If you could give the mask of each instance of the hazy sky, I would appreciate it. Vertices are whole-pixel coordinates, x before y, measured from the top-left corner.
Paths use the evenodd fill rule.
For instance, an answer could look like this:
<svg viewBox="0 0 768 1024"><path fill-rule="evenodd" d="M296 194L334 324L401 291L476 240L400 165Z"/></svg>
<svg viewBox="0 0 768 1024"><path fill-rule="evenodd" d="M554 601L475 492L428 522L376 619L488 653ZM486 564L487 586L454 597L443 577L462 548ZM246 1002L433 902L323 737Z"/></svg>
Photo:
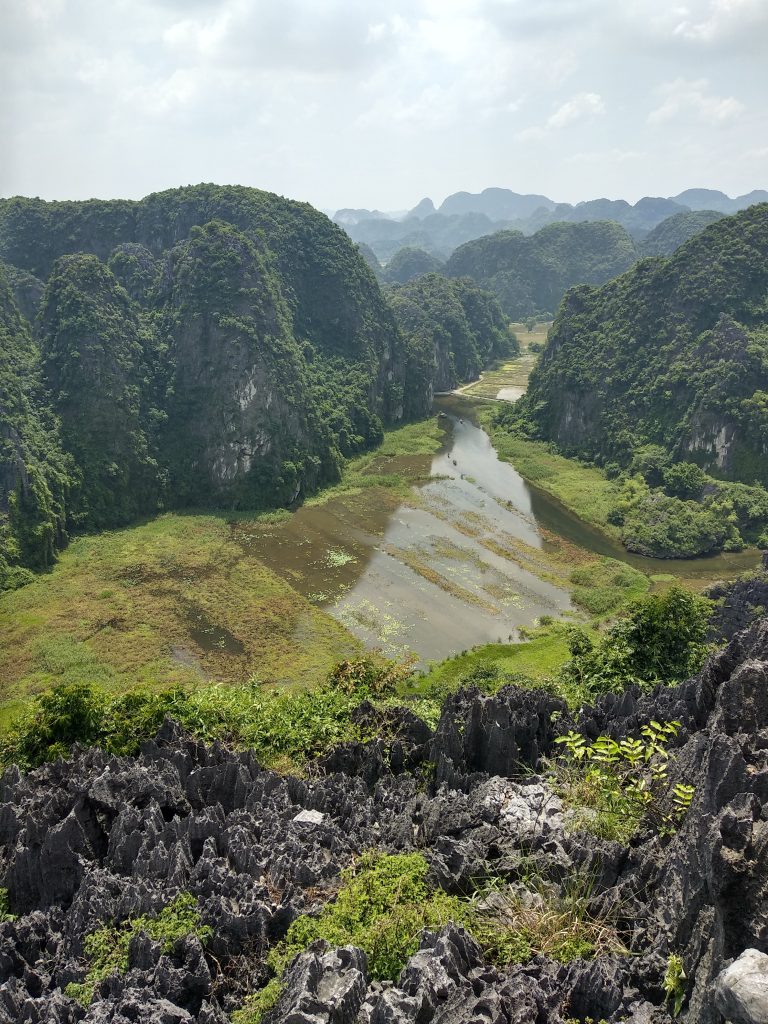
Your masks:
<svg viewBox="0 0 768 1024"><path fill-rule="evenodd" d="M0 194L39 195L48 198L137 197L162 188L201 181L255 185L331 209L347 206L406 209L428 194L438 203L452 191L498 186L544 193L559 201L674 194L686 187L715 187L734 194L768 186L768 0L461 0L0 0Z"/></svg>

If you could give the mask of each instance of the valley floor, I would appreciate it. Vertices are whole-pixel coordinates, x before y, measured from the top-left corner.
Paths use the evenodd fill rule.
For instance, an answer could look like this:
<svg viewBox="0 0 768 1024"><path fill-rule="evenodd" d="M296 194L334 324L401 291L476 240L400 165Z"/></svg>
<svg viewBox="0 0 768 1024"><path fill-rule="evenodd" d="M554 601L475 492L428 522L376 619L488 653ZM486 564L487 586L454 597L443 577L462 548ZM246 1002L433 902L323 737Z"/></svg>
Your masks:
<svg viewBox="0 0 768 1024"><path fill-rule="evenodd" d="M514 437L493 425L494 404L463 396L441 400L442 415L389 432L380 448L349 463L341 482L308 500L300 511L254 515L168 514L130 528L74 540L53 570L22 589L0 597L0 727L12 720L30 696L61 682L91 681L117 693L137 687L156 689L212 682L311 687L324 680L333 665L368 645L396 658L417 650L423 667L451 655L430 682L450 681L482 662L538 679L553 673L568 656L567 638L558 618L609 618L634 597L677 581L697 590L757 565L757 551L673 563L628 556L606 518L617 489L599 470L553 454L545 445ZM533 357L525 345L521 358L498 371L493 387L526 380ZM526 646L499 642L534 635ZM550 617L554 625L530 629ZM481 422L492 442L473 425Z"/></svg>

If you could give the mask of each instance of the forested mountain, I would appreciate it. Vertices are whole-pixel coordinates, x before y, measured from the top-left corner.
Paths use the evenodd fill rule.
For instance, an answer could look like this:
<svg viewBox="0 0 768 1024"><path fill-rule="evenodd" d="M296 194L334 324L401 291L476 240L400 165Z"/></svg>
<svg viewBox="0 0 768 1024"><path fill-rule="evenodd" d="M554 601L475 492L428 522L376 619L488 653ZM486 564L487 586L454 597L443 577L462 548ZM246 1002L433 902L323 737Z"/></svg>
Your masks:
<svg viewBox="0 0 768 1024"><path fill-rule="evenodd" d="M363 255L341 229L311 207L248 188L203 185L152 195L141 201L46 202L19 198L0 202L0 257L6 266L0 289L0 517L0 577L7 582L24 579L12 566L41 566L50 561L69 528L110 528L165 507L199 506L260 508L291 503L339 475L343 459L379 442L383 427L427 406L440 366L417 375L410 372L412 339L401 331ZM481 360L493 350L503 318L490 297L481 298L473 285L454 288L478 314L468 330ZM443 318L441 360L462 369L477 364L465 353L466 337L453 331L454 307L435 303L431 315Z"/></svg>
<svg viewBox="0 0 768 1024"><path fill-rule="evenodd" d="M25 575L19 564L43 569L53 560L56 549L64 538L66 497L73 478L73 466L62 450L55 419L50 411L41 385L39 356L26 323L16 307L5 274L0 266L0 590L24 581Z"/></svg>
<svg viewBox="0 0 768 1024"><path fill-rule="evenodd" d="M424 250L417 247L406 247L397 251L385 267L382 273L383 280L390 284L403 284L418 276L426 273L439 272L443 269L444 264L434 256Z"/></svg>
<svg viewBox="0 0 768 1024"><path fill-rule="evenodd" d="M408 358L407 375L412 385L408 394L407 415L420 416L428 414L434 391L449 391L462 381L474 379L490 359L519 352L519 347L494 296L480 288L469 279L450 280L439 274L428 273L390 290L390 301L400 328L407 343Z"/></svg>
<svg viewBox="0 0 768 1024"><path fill-rule="evenodd" d="M452 277L470 277L497 296L504 312L513 320L554 311L568 288L578 283L600 284L623 272L635 262L637 255L635 244L625 230L610 221L578 224L553 224L528 237L517 231L504 231L466 243L455 251L446 264L445 273Z"/></svg>
<svg viewBox="0 0 768 1024"><path fill-rule="evenodd" d="M699 210L678 213L661 222L638 243L639 252L644 256L670 256L683 244L706 227L720 219L724 214L711 210Z"/></svg>
<svg viewBox="0 0 768 1024"><path fill-rule="evenodd" d="M522 194L503 188L488 188L479 193L458 192L447 197L437 210L431 199L424 199L406 215L367 210L339 210L334 218L355 240L370 245L380 259L387 260L402 246L418 246L442 259L447 259L453 250L466 242L501 230L512 229L531 234L550 224L611 220L625 228L636 241L640 241L661 222L672 216L690 211L712 210L724 214L731 214L768 199L768 193L760 189L734 199L717 190L691 189L671 198L643 197L633 205L625 200L596 199L573 204L555 202L544 195Z"/></svg>
<svg viewBox="0 0 768 1024"><path fill-rule="evenodd" d="M366 218L354 223L339 221L351 238L359 244L370 246L379 260L386 262L400 249L406 247L417 247L425 250L441 260L446 259L456 247L469 240L490 234L507 226L506 222L491 220L485 213L471 212L470 213L445 215L441 213L435 213L425 216L409 216L403 220L388 218Z"/></svg>
<svg viewBox="0 0 768 1024"><path fill-rule="evenodd" d="M378 281L382 281L382 267L376 255L370 247L364 243L357 243L358 249L363 258L373 272Z"/></svg>
<svg viewBox="0 0 768 1024"><path fill-rule="evenodd" d="M718 190L695 188L686 190L672 198L677 202L687 207L692 211L707 210L712 210L725 214L733 214L754 205L768 201L768 191L761 189L733 198Z"/></svg>
<svg viewBox="0 0 768 1024"><path fill-rule="evenodd" d="M768 203L716 222L685 244L669 259L646 259L622 276L600 288L578 287L569 292L561 307L539 365L532 374L529 391L521 407L543 435L570 453L614 460L626 465L639 447L650 442L729 480L768 482Z"/></svg>

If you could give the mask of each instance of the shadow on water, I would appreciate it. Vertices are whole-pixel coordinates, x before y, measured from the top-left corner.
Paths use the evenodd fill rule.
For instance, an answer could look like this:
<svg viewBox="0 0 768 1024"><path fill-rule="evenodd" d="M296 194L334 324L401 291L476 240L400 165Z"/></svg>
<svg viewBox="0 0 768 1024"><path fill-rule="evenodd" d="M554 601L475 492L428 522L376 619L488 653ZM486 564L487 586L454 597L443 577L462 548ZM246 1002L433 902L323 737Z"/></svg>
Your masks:
<svg viewBox="0 0 768 1024"><path fill-rule="evenodd" d="M188 625L190 638L206 653L224 652L231 655L238 656L245 653L245 648L242 642L234 636L231 632L211 621L203 611L195 605L190 604L185 606L184 617ZM189 656L180 648L175 654L176 661L190 665Z"/></svg>

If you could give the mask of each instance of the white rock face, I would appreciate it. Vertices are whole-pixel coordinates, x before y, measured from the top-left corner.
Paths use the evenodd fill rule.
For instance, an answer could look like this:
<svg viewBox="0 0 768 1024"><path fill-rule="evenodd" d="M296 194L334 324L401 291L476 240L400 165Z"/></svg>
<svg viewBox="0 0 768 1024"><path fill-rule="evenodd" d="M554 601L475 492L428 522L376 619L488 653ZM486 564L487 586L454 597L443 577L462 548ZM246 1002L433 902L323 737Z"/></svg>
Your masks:
<svg viewBox="0 0 768 1024"><path fill-rule="evenodd" d="M566 820L562 802L544 782L538 782L521 785L505 779L493 778L478 790L478 800L499 816L499 825L513 832L521 840L526 840L555 831L559 832L564 829Z"/></svg>
<svg viewBox="0 0 768 1024"><path fill-rule="evenodd" d="M297 823L312 825L322 824L324 818L324 814L317 810L303 810L294 817L293 821Z"/></svg>
<svg viewBox="0 0 768 1024"><path fill-rule="evenodd" d="M730 1024L768 1024L768 955L753 949L747 949L727 968L719 974L714 983L713 994L715 1006Z"/></svg>

